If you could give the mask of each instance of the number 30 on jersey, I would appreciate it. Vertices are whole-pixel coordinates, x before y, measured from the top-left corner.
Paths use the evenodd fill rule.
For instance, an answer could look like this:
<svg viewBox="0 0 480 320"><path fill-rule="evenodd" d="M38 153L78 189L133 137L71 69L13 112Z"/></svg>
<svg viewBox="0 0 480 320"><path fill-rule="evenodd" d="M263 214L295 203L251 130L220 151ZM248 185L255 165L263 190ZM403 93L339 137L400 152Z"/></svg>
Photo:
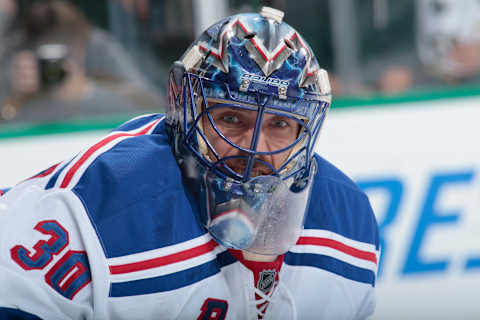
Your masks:
<svg viewBox="0 0 480 320"><path fill-rule="evenodd" d="M69 243L69 235L65 228L58 222L54 220L46 220L38 223L33 229L51 237L47 240L41 240L36 243L31 250L21 245L13 246L10 251L12 259L21 267L26 271L47 269L48 270L44 277L47 284L63 296L69 299L73 299L76 294L91 281L91 273L86 252L69 250L52 266L51 265L54 256L61 255Z"/></svg>

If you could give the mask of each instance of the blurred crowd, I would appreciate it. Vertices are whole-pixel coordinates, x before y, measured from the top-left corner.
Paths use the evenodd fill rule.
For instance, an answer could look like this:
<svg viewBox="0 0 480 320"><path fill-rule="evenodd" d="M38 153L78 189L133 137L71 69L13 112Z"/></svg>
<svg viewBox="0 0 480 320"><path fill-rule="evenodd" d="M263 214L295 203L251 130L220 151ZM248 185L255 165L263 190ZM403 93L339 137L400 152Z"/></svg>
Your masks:
<svg viewBox="0 0 480 320"><path fill-rule="evenodd" d="M57 0L46 0L32 1L22 8L19 0L0 0L0 65L0 122L33 122L60 121L83 117L101 116L119 114L130 114L159 111L162 96L140 71L138 64L120 42L109 33L91 23L82 11L69 1Z"/></svg>
<svg viewBox="0 0 480 320"><path fill-rule="evenodd" d="M403 35L398 36L399 44L396 38L388 39L393 45L390 49L376 56L365 65L374 89L383 94L396 94L411 90L440 89L453 88L457 86L473 85L480 88L480 1L474 0L407 0L412 2L411 6L404 5L404 13L396 18L401 22L396 27ZM381 2L387 3L387 0L375 0ZM408 27L410 20L412 26ZM385 15L390 15L386 10Z"/></svg>
<svg viewBox="0 0 480 320"><path fill-rule="evenodd" d="M356 0L337 2L333 0L266 1L254 0L223 0L195 2L196 0L109 0L102 1L47 0L0 0L0 125L7 123L61 121L73 119L163 111L166 74L170 65L194 38L200 25L198 16L199 6L210 6L200 12L208 15L221 7L217 4L222 1L225 15L248 11L256 11L264 4L286 11L286 21L301 31L316 53L322 66L330 72L334 97L355 96L401 95L416 90L442 90L465 85L480 86L480 0Z"/></svg>

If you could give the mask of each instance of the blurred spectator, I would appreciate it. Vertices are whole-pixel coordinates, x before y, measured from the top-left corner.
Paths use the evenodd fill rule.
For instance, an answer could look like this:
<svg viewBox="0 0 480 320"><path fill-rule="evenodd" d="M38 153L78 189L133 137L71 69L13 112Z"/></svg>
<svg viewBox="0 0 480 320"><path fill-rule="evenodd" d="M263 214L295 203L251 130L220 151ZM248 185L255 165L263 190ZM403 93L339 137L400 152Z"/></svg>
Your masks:
<svg viewBox="0 0 480 320"><path fill-rule="evenodd" d="M377 81L377 87L380 92L388 94L396 94L412 88L419 89L456 85L471 83L480 83L480 0L417 0L416 5L416 50L396 55L396 62L391 63L380 72Z"/></svg>
<svg viewBox="0 0 480 320"><path fill-rule="evenodd" d="M421 61L431 73L448 81L464 81L478 76L480 72L480 0L420 0L418 4L418 27L417 36L419 55Z"/></svg>
<svg viewBox="0 0 480 320"><path fill-rule="evenodd" d="M36 1L30 9L21 25L22 43L10 59L9 76L10 92L9 96L0 107L0 120L15 121L38 121L63 120L80 116L94 116L118 113L136 113L139 106L152 106L158 103L153 94L138 89L145 86L141 75L122 48L106 33L91 26L81 12L65 1L58 0ZM135 97L141 97L142 103L135 101Z"/></svg>
<svg viewBox="0 0 480 320"><path fill-rule="evenodd" d="M4 37L5 36L13 18L14 17L16 16L17 8L15 0L0 0L0 37Z"/></svg>
<svg viewBox="0 0 480 320"><path fill-rule="evenodd" d="M15 47L19 40L17 36L12 31L15 19L16 18L18 9L16 0L0 0L0 103L8 94L8 83L5 70L7 69L7 63L6 58L9 52Z"/></svg>
<svg viewBox="0 0 480 320"><path fill-rule="evenodd" d="M193 39L191 14L192 6L191 0L166 0L162 1L142 0L107 0L109 30L123 45L136 60L142 62L138 66L148 82L156 87L158 92L166 92L167 83L165 75L170 67L170 62L182 55L182 48L189 45Z"/></svg>
<svg viewBox="0 0 480 320"><path fill-rule="evenodd" d="M383 72L378 80L377 87L379 91L385 94L398 94L405 91L410 89L414 84L414 75L411 69L407 67L400 65L395 65L387 67Z"/></svg>

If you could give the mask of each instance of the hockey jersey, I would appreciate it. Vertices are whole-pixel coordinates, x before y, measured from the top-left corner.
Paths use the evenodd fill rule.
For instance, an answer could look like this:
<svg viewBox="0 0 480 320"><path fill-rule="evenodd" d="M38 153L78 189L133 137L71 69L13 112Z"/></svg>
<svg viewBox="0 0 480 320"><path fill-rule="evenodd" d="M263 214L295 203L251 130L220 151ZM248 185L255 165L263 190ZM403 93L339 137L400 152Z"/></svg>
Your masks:
<svg viewBox="0 0 480 320"><path fill-rule="evenodd" d="M172 154L162 115L146 115L129 121L71 159L64 161L13 187L0 198L0 315L14 315L30 319L258 319L259 287L267 296L268 304L263 319L364 319L373 313L375 305L375 281L379 251L377 224L367 197L353 182L326 160L317 155L318 168L303 232L296 245L282 257L281 268L260 270L260 274L238 259L238 255L216 243L198 222L184 190L180 171Z"/></svg>

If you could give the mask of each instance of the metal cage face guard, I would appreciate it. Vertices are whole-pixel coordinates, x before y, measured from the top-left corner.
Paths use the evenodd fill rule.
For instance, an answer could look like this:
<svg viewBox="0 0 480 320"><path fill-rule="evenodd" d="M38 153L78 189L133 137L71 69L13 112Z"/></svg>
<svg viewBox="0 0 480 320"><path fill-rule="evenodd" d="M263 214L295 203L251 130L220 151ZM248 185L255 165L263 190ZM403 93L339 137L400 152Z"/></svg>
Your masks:
<svg viewBox="0 0 480 320"><path fill-rule="evenodd" d="M189 150L206 166L222 178L228 177L235 180L245 182L252 178L251 172L253 167L257 163L268 167L273 175L286 179L295 175L309 174L314 144L319 133L328 108L328 104L311 95L307 97L288 97L281 99L273 93L265 93L257 91L252 94L243 94L230 90L227 84L204 79L195 74L187 73L185 77L185 85L183 91L183 130L185 134L185 143ZM250 148L243 147L233 142L219 129L212 116L211 111L224 108L253 111L257 112L257 122L250 144ZM266 114L270 114L288 118L299 124L300 128L300 133L294 142L280 149L269 151L257 151L256 147L261 130L262 118ZM233 156L221 157L212 145L206 136L201 123L203 117L207 118L209 123L218 135L228 144L232 147L239 150L240 154ZM285 152L291 151L290 156L279 168L275 168L269 163L260 158ZM246 163L243 173L237 172L228 166L228 161L234 159L243 159ZM210 104L211 99L221 99L223 103ZM205 154L207 150L214 155L215 159L209 159ZM202 144L205 150L201 150ZM257 103L251 100L256 99Z"/></svg>
<svg viewBox="0 0 480 320"><path fill-rule="evenodd" d="M166 122L174 153L182 173L182 177L191 203L197 209L199 222L205 226L215 240L226 247L270 255L282 254L295 244L302 229L315 170L314 147L330 105L330 89L326 72L320 68L309 47L295 30L282 21L277 10L263 8L261 14L242 14L225 19L209 28L186 52L180 61L175 63L170 74L168 95L169 99ZM277 116L291 120L299 125L300 130L292 141L273 150L261 151L257 148L264 118ZM248 146L237 144L215 121L214 113L226 108L242 112L253 112L255 121ZM208 137L214 134L214 138L235 151L227 156L220 154ZM276 167L266 159L281 154L287 159ZM232 167L231 163L242 163L241 170ZM259 165L265 169L259 176L255 170ZM211 130L207 135L205 125Z"/></svg>

